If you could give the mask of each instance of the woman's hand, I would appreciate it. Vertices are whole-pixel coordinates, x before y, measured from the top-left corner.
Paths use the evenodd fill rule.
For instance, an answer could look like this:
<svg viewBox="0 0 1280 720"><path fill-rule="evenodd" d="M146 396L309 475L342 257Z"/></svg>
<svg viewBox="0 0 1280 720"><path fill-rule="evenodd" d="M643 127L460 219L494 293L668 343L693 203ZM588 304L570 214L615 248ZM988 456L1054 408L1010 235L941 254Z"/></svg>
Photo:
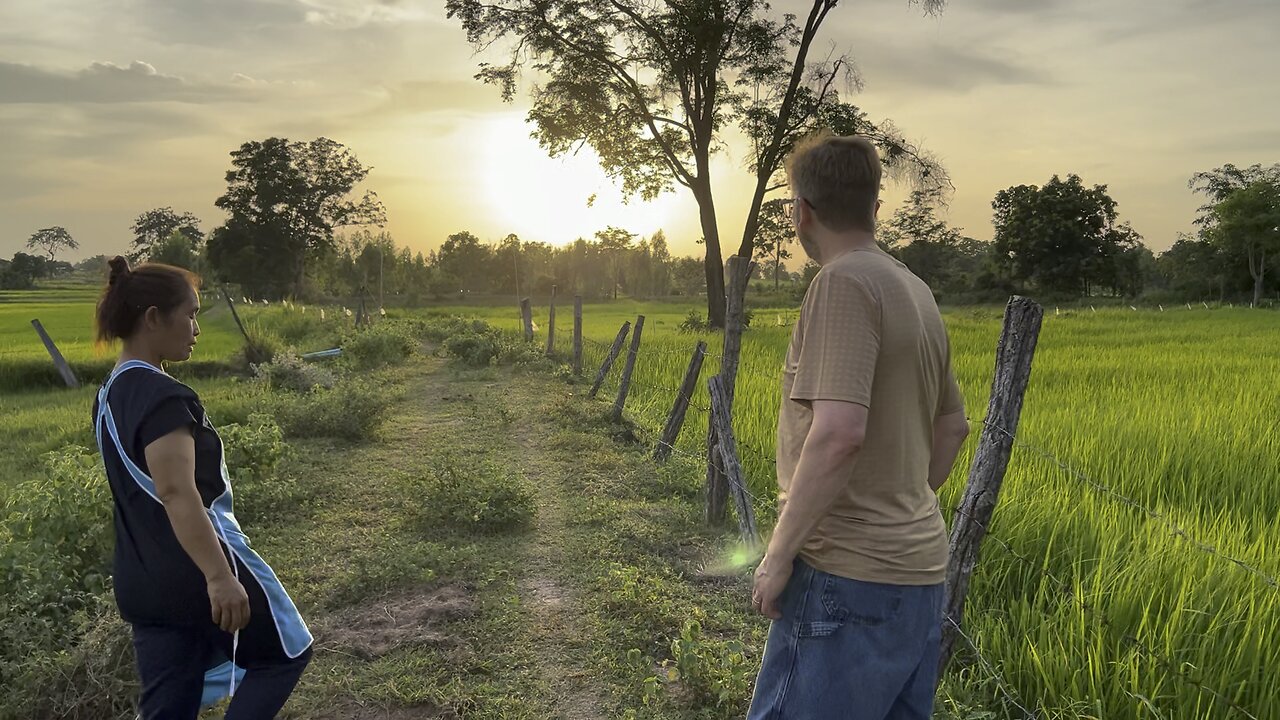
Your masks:
<svg viewBox="0 0 1280 720"><path fill-rule="evenodd" d="M212 621L225 632L232 633L246 627L250 618L250 608L247 593L239 581L230 572L217 575L208 581L207 586L211 605Z"/></svg>

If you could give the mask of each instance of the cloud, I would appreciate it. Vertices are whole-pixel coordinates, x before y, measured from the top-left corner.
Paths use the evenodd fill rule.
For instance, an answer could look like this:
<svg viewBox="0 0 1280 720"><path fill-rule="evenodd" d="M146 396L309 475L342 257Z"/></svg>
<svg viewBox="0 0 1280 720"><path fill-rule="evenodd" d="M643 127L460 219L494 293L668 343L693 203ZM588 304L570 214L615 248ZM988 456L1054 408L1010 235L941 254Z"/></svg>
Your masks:
<svg viewBox="0 0 1280 720"><path fill-rule="evenodd" d="M134 61L126 67L107 62L94 62L87 68L71 74L25 64L0 61L0 104L130 103L168 101L199 103L222 100L249 99L243 84L192 82L177 76L162 74L148 62Z"/></svg>
<svg viewBox="0 0 1280 720"><path fill-rule="evenodd" d="M940 44L911 48L872 41L854 45L855 56L864 70L868 85L874 89L896 90L903 88L966 92L981 86L998 85L1046 85L1054 83L1050 76L1027 60L1005 57L993 51L985 51Z"/></svg>
<svg viewBox="0 0 1280 720"><path fill-rule="evenodd" d="M305 21L311 24L343 29L347 29L379 24L399 24L409 22L438 21L444 17L437 7L440 3L430 4L416 0L377 0L373 3L366 0L297 0L305 10Z"/></svg>

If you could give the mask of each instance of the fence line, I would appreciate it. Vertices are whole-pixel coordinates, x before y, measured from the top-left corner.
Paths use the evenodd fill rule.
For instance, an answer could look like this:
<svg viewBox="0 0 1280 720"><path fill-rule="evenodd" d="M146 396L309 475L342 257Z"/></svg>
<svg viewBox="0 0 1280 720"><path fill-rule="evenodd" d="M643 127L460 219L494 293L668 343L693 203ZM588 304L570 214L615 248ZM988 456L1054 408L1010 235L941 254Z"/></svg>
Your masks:
<svg viewBox="0 0 1280 720"><path fill-rule="evenodd" d="M971 423L980 423L997 431L1012 440L1016 446L1021 446L1031 451L1043 459L1052 463L1078 481L1087 485L1094 490L1138 511L1159 522L1169 529L1171 536L1179 537L1199 551L1228 562L1250 573L1272 588L1280 590L1280 582L1277 578L1242 560L1218 551L1216 548L1197 539L1189 532L1163 514L1087 475L1043 448L1011 434L1002 428L983 419L979 420L968 418Z"/></svg>
<svg viewBox="0 0 1280 720"><path fill-rule="evenodd" d="M1041 564L1033 561L960 508L952 508L953 512L965 517L982 528L1001 550L1032 571L1034 576L1049 581L1063 594L1129 647L1181 682L1250 720L1258 720L1252 712L1187 672L1174 660L1161 654L1134 635L1127 632L1081 596L1078 591ZM1280 590L1280 580L1243 560L1226 554L1197 539L1167 516L1089 476L1073 462L1067 461L985 419L967 418L972 423L980 423L1007 437L1016 446L1021 446L1097 492L1137 511L1167 527L1171 535L1178 536L1201 552L1231 563L1253 575L1272 588ZM970 648L976 661L993 682L1000 696L1027 718L1037 719L1036 712L1028 709L1009 683L982 654L976 642L948 615L944 620ZM661 438L661 431L650 427L647 416L633 411L631 419L634 427L657 438L657 444L697 464L707 463L707 455L684 450ZM632 381L632 386L655 393L673 394L690 401L692 407L709 414L710 406L692 404L692 398L679 389L664 384ZM775 454L739 441L738 446L759 460L777 465ZM739 367L738 373L773 383L779 382L780 374ZM645 357L688 356L687 350L662 350L646 346L639 353ZM758 507L766 504L752 492L746 482L733 481L734 487ZM584 336L583 345L607 351L612 346ZM704 354L722 364L726 359L723 355L709 352ZM794 326L794 321L778 327ZM757 327L775 327L758 323ZM1055 315L1062 315L1061 311L1055 308ZM605 378L606 385L613 378Z"/></svg>

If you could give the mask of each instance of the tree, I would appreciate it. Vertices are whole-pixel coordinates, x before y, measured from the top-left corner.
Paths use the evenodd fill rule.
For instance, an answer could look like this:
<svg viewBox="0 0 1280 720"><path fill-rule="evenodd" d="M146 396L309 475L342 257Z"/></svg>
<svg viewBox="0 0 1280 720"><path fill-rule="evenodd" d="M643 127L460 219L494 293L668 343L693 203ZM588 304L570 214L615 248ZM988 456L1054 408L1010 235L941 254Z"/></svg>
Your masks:
<svg viewBox="0 0 1280 720"><path fill-rule="evenodd" d="M142 259L152 259L152 255L157 247L171 241L171 236L176 232L184 235L195 252L199 252L205 234L199 229L199 219L190 212L176 213L171 206L146 211L137 217L130 229L134 236L130 258L135 261Z"/></svg>
<svg viewBox="0 0 1280 720"><path fill-rule="evenodd" d="M547 79L532 92L531 120L539 143L555 157L589 144L598 154L602 168L629 195L649 199L682 185L696 198L705 246L704 266L710 324L722 327L725 307L722 247L710 172L711 156L723 147L723 131L735 122L752 144L750 167L756 185L737 254L752 258L760 211L766 194L781 187L777 178L783 159L799 138L822 126L843 134L861 133L877 140L891 169L915 167L917 176L945 184L942 169L908 143L888 123L877 127L857 108L840 101L838 82L851 89L860 83L847 56L812 64L808 58L816 37L839 0L815 0L802 27L790 13L775 19L766 0L611 0L602 3L577 0L446 0L447 16L461 20L469 41L482 51L506 40L511 49L503 64L481 63L477 79L498 86L507 102L514 99L522 71L529 67ZM944 0L911 0L935 14Z"/></svg>
<svg viewBox="0 0 1280 720"><path fill-rule="evenodd" d="M994 250L1003 270L1012 278L1050 292L1088 295L1093 287L1114 276L1111 265L1121 241L1129 238L1132 231L1116 230L1116 202L1109 197L1105 185L1085 186L1079 176L1072 174L1064 181L1056 175L1042 187L1023 185L1000 191L993 202L995 231Z"/></svg>
<svg viewBox="0 0 1280 720"><path fill-rule="evenodd" d="M1265 178L1255 180L1243 187L1233 191L1213 208L1214 222L1209 233L1211 240L1220 246L1244 256L1253 283L1252 302L1256 307L1261 301L1266 275L1268 256L1274 261L1280 254L1280 183Z"/></svg>
<svg viewBox="0 0 1280 720"><path fill-rule="evenodd" d="M235 269L253 278L256 286L279 294L290 287L295 297L302 294L308 258L333 250L335 228L365 225L381 226L385 221L385 210L374 192L368 190L357 201L348 197L369 172L343 144L323 137L305 143L274 137L246 143L231 153L233 169L226 173L227 191L214 203L231 215L222 232L215 232L210 239L209 257L221 276L235 275ZM272 277L265 277L261 268L256 271L244 267L244 262L282 262L268 267Z"/></svg>
<svg viewBox="0 0 1280 720"><path fill-rule="evenodd" d="M66 229L60 226L53 226L36 231L29 239L26 244L27 249L37 249L47 254L50 262L54 260L57 252L64 249L73 250L80 248L78 244Z"/></svg>
<svg viewBox="0 0 1280 720"><path fill-rule="evenodd" d="M618 297L618 289L623 281L621 274L622 260L623 255L630 249L636 235L621 228L610 226L604 230L596 231L595 236L601 250L609 260L612 296L615 301Z"/></svg>
<svg viewBox="0 0 1280 720"><path fill-rule="evenodd" d="M755 259L762 265L762 269L773 279L775 293L778 289L784 262L793 256L786 246L794 239L795 233L781 199L776 199L763 203L754 241Z"/></svg>
<svg viewBox="0 0 1280 720"><path fill-rule="evenodd" d="M148 261L166 264L184 268L197 273L200 269L200 258L199 249L191 237L181 230L175 229L165 238L159 242L151 244L146 251Z"/></svg>
<svg viewBox="0 0 1280 720"><path fill-rule="evenodd" d="M3 261L4 265L0 269L0 289L29 289L34 286L35 280L45 276L47 267L50 262L43 257L16 252L11 261Z"/></svg>
<svg viewBox="0 0 1280 720"><path fill-rule="evenodd" d="M1180 297L1202 301L1209 298L1224 299L1226 292L1228 258L1212 242L1187 234L1180 234L1179 238L1170 249L1161 254L1156 260L1158 270L1170 290Z"/></svg>
<svg viewBox="0 0 1280 720"><path fill-rule="evenodd" d="M449 236L437 252L435 265L439 268L445 278L451 278L456 284L455 290L477 292L485 290L489 275L492 252L491 248L482 244L475 235L466 230Z"/></svg>

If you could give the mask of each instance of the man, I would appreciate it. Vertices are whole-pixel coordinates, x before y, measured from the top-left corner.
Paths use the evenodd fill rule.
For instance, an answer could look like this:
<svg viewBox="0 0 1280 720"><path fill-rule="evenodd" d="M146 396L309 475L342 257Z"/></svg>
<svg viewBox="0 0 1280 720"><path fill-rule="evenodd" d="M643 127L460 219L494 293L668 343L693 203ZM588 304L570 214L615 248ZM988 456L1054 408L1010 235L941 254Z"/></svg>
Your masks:
<svg viewBox="0 0 1280 720"><path fill-rule="evenodd" d="M941 609L949 543L935 491L945 482L968 431L961 394L951 372L948 338L935 301L928 286L874 243L881 166L874 146L865 139L824 134L807 139L792 152L786 164L792 195L791 217L804 251L822 267L807 292L786 359L777 446L780 517L754 581L753 605L773 620L748 720L926 720L931 717L941 634Z"/></svg>

